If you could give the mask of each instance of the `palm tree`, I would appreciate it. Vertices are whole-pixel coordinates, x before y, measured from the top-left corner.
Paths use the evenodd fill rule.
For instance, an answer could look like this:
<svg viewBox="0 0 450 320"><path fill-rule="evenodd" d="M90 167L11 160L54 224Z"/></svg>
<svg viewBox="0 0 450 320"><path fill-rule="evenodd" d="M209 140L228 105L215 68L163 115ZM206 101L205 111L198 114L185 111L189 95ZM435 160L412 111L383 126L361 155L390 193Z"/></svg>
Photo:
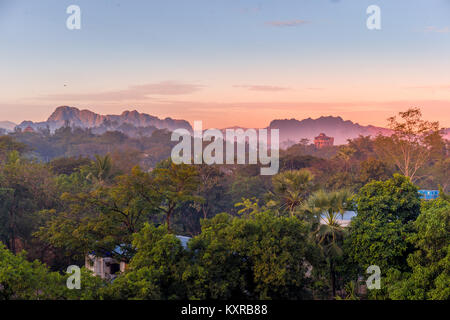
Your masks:
<svg viewBox="0 0 450 320"><path fill-rule="evenodd" d="M351 147L347 146L341 146L338 151L336 158L344 161L344 169L347 173L348 169L348 165L353 155L356 151L356 150Z"/></svg>
<svg viewBox="0 0 450 320"><path fill-rule="evenodd" d="M111 177L113 167L111 158L109 154L105 155L106 156L95 155L95 160L93 164L92 170L89 176L91 178L93 178L97 182L102 185Z"/></svg>
<svg viewBox="0 0 450 320"><path fill-rule="evenodd" d="M273 191L269 193L269 198L276 202L282 211L288 211L292 217L296 208L302 205L311 188L311 182L313 178L313 174L309 171L305 169L301 169L302 170L285 171L273 177L272 181Z"/></svg>
<svg viewBox="0 0 450 320"><path fill-rule="evenodd" d="M343 218L345 212L350 206L352 194L348 191L344 190L328 193L321 190L312 195L304 207L304 210L310 212L316 217L318 223L318 227L312 234L322 251L329 266L330 276L330 281L332 289L333 297L336 296L336 273L335 268L336 260L342 256L343 252L341 248L345 234L345 230L340 224L338 219L339 215Z"/></svg>

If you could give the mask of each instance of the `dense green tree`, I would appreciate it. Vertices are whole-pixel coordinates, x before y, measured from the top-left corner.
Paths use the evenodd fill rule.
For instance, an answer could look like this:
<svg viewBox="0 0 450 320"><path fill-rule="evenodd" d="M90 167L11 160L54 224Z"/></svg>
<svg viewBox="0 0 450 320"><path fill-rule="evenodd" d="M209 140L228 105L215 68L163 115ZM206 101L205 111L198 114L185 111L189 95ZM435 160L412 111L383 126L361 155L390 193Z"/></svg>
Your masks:
<svg viewBox="0 0 450 320"><path fill-rule="evenodd" d="M51 169L57 176L62 174L66 175L70 175L81 170L82 167L88 166L91 164L91 160L89 158L77 157L79 158L70 157L72 158L67 158L61 157L63 158L57 158L50 161L49 165Z"/></svg>
<svg viewBox="0 0 450 320"><path fill-rule="evenodd" d="M361 188L356 198L358 216L363 218L377 215L392 220L398 219L405 223L409 221L414 221L420 213L420 201L417 187L406 177L395 173L391 179L384 181L374 181L367 184Z"/></svg>
<svg viewBox="0 0 450 320"><path fill-rule="evenodd" d="M314 157L310 155L300 155L292 150L289 152L285 152L281 151L280 162L280 171L282 172L288 170L297 170L305 168L310 168L318 163L326 161L326 160L319 158Z"/></svg>
<svg viewBox="0 0 450 320"><path fill-rule="evenodd" d="M416 251L409 255L407 262L412 271L401 274L397 271L392 275L390 280L391 284L388 290L390 298L395 299L418 300L430 299L437 300L450 300L450 201L441 199L423 203L422 212L414 224L416 233L411 234L407 240L416 247Z"/></svg>
<svg viewBox="0 0 450 320"><path fill-rule="evenodd" d="M241 202L243 198L253 198L262 199L264 195L268 191L268 187L265 182L264 178L260 176L245 176L233 175L231 185L228 192L231 198L231 205L229 211L233 210L233 204Z"/></svg>
<svg viewBox="0 0 450 320"><path fill-rule="evenodd" d="M375 156L374 143L373 139L369 136L365 136L359 135L357 138L348 140L348 146L352 149L354 150L352 157L360 161L363 161L369 159L367 158L372 158Z"/></svg>
<svg viewBox="0 0 450 320"><path fill-rule="evenodd" d="M389 169L387 164L384 162L374 158L369 158L361 162L360 167L358 179L361 184L364 185L372 181L388 180L392 173L390 169Z"/></svg>
<svg viewBox="0 0 450 320"><path fill-rule="evenodd" d="M156 205L151 194L142 194L143 183L147 184L148 175L136 167L131 174L122 176L117 178L117 184L112 186L99 186L95 189L76 193L63 193L62 198L63 205L60 211L53 209L40 212L44 224L35 235L40 239L56 248L63 248L68 255L81 258L91 250L99 254L111 253L119 258L129 260L134 251L131 247L132 235L140 230L156 210Z"/></svg>
<svg viewBox="0 0 450 320"><path fill-rule="evenodd" d="M313 174L309 171L305 169L293 171L285 171L276 175L272 179L272 190L267 197L275 202L280 212L286 212L292 217L297 207L301 206L311 192L312 186Z"/></svg>
<svg viewBox="0 0 450 320"><path fill-rule="evenodd" d="M187 253L183 248L181 242L172 234L168 232L167 226L161 226L157 228L148 224L134 235L133 245L137 250L126 272L118 277L107 291L106 295L111 298L118 299L187 299L186 283L183 279L183 273L187 266Z"/></svg>
<svg viewBox="0 0 450 320"><path fill-rule="evenodd" d="M25 252L15 255L6 248L0 242L0 300L84 300L101 299L107 283L98 277L94 277L89 270L81 267L80 289L67 289L67 280L70 274L56 272L52 272L46 265L37 260L33 261L27 261Z"/></svg>
<svg viewBox="0 0 450 320"><path fill-rule="evenodd" d="M349 172L343 171L339 171L335 173L330 175L326 175L326 180L323 184L324 188L328 190L334 191L344 189L349 189L354 190L357 184L355 180L353 175Z"/></svg>
<svg viewBox="0 0 450 320"><path fill-rule="evenodd" d="M434 183L434 186L439 185L437 186L442 186L443 191L449 192L447 191L450 190L450 157L447 156L441 160L437 161L431 169L431 173L430 177L431 177ZM449 149L449 153L450 155L450 151Z"/></svg>
<svg viewBox="0 0 450 320"><path fill-rule="evenodd" d="M8 136L0 136L0 163L4 162L7 158L10 153L14 151L15 151L19 153L19 155L24 153L25 152L30 149L26 146L26 145L15 140L12 137Z"/></svg>
<svg viewBox="0 0 450 320"><path fill-rule="evenodd" d="M406 238L413 233L411 223L416 219L420 212L420 202L417 188L405 177L397 174L392 178L386 181L373 181L362 187L356 197L357 215L351 222L348 237L344 240L349 264L354 264L361 273L365 272L366 268L371 265L377 265L381 268L382 274L386 275L391 268L404 271L406 267L406 256L412 249L410 245L406 242Z"/></svg>
<svg viewBox="0 0 450 320"><path fill-rule="evenodd" d="M150 193L156 197L157 204L156 205L158 210L164 214L167 227L170 232L172 232L171 225L171 219L174 213L186 202L203 202L204 199L196 195L200 183L198 170L193 166L191 166L184 164L177 165L168 160L167 161L161 162L157 168L151 172L151 176Z"/></svg>
<svg viewBox="0 0 450 320"><path fill-rule="evenodd" d="M227 178L225 174L218 166L202 165L199 169L199 182L198 196L202 197L204 201L198 204L198 209L201 213L202 217L206 219L217 213L225 211L228 207L227 203L231 202L231 200L227 193Z"/></svg>
<svg viewBox="0 0 450 320"><path fill-rule="evenodd" d="M202 220L202 233L190 241L189 245L195 258L195 263L191 264L186 270L183 277L188 282L189 290L189 298L194 299L217 299L244 298L242 290L246 284L244 264L244 259L236 252L234 251L230 234L230 226L234 218L226 213L216 215L213 219Z"/></svg>
<svg viewBox="0 0 450 320"><path fill-rule="evenodd" d="M43 224L35 235L41 240L56 248L64 248L67 255L80 259L89 252L93 251L100 255L108 253L121 259L129 260L134 253L131 243L133 234L139 232L145 222L160 223L163 218L170 229L170 218L183 203L190 201L201 201L195 194L198 183L197 171L192 166L168 164L168 167L161 166L150 173L142 171L139 167L135 167L130 174L117 177L115 184L110 186L99 184L92 190L74 193L63 193L62 198L62 208L41 211L40 216Z"/></svg>
<svg viewBox="0 0 450 320"><path fill-rule="evenodd" d="M250 201L244 201L241 218L233 218L226 214L220 214L212 219L203 222L202 233L191 241L190 247L198 264L188 274L190 278L195 280L194 297L222 299L230 298L271 299L299 299L311 297L308 288L311 280L307 275L310 265L315 263L313 246L308 242L308 228L305 223L294 217L278 217L272 212L265 209L260 209L257 204Z"/></svg>
<svg viewBox="0 0 450 320"><path fill-rule="evenodd" d="M18 252L20 248L26 248L27 244L30 240L31 234L36 226L35 222L34 212L43 209L50 208L54 205L56 191L53 176L48 168L43 164L21 158L16 150L8 154L8 157L4 165L0 167L0 238L8 247L14 253Z"/></svg>
<svg viewBox="0 0 450 320"><path fill-rule="evenodd" d="M47 267L37 260L32 262L27 261L25 253L15 255L7 249L4 245L0 243L0 300L14 300L12 299L27 300L58 299L64 298L66 291L65 280L63 276L56 272L50 272Z"/></svg>

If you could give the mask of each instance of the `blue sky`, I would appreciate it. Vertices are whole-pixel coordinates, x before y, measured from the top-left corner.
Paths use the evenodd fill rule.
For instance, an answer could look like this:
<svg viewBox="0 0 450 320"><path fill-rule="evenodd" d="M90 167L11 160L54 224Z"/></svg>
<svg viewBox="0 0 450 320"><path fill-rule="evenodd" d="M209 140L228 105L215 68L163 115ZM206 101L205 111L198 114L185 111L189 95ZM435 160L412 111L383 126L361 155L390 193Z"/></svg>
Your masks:
<svg viewBox="0 0 450 320"><path fill-rule="evenodd" d="M155 115L204 121L211 126L265 126L271 119L290 117L301 118L335 114L365 124L383 125L387 117L414 104L422 106L425 116L431 119L439 115L442 125L450 126L450 0L339 0L277 0L255 1L251 0L127 1L0 0L0 120L44 120L57 105L71 105L103 113L116 113L132 108ZM381 7L382 30L371 31L366 28L366 8L372 3ZM66 8L73 4L81 7L82 30L67 30L66 25Z"/></svg>

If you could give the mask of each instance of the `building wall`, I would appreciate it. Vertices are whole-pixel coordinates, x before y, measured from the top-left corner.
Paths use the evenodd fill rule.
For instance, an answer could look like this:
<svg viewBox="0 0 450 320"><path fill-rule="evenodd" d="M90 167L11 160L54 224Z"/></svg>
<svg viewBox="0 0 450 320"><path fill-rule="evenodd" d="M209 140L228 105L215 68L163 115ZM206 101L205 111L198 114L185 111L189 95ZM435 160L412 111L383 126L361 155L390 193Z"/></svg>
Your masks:
<svg viewBox="0 0 450 320"><path fill-rule="evenodd" d="M315 147L319 149L324 147L333 146L334 142L334 138L333 137L329 137L322 133L318 136L314 138L316 139L314 141Z"/></svg>
<svg viewBox="0 0 450 320"><path fill-rule="evenodd" d="M95 276L99 276L103 279L113 279L118 275L112 273L113 265L119 265L120 272L125 272L127 265L124 261L120 262L110 257L97 257L93 255L88 255L85 259L85 266L88 270L92 271Z"/></svg>

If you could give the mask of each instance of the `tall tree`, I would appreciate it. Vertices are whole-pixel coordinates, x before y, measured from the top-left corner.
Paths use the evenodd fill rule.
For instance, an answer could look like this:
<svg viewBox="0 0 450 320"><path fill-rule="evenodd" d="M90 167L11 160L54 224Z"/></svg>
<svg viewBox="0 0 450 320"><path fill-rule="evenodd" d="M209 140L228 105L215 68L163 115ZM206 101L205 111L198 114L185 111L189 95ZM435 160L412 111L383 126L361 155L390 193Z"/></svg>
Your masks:
<svg viewBox="0 0 450 320"><path fill-rule="evenodd" d="M341 225L338 218L339 214L342 218L346 210L352 209L352 194L346 190L328 193L321 190L312 195L303 210L313 213L319 221L316 229L313 234L316 241L321 249L329 267L330 281L333 297L336 297L336 265L338 260L343 254L342 247L345 233L345 229Z"/></svg>
<svg viewBox="0 0 450 320"><path fill-rule="evenodd" d="M106 186L99 185L93 190L82 191L77 193L63 193L62 198L62 208L47 210L40 212L44 224L36 234L41 240L57 248L64 248L68 255L81 257L94 250L98 255L109 253L121 259L129 260L135 251L131 248L132 235L140 230L146 222L150 221L152 214L156 214L156 203L155 196L147 192L148 174L143 172L138 168L134 168L130 174L121 176L116 179L116 185ZM142 193L143 188L146 193Z"/></svg>
<svg viewBox="0 0 450 320"><path fill-rule="evenodd" d="M91 169L91 174L88 178L94 179L93 180L93 181L101 185L103 185L111 178L113 165L112 162L111 158L109 154L105 155L106 156L95 155L95 160L92 164Z"/></svg>
<svg viewBox="0 0 450 320"><path fill-rule="evenodd" d="M199 166L199 178L200 182L199 184L198 195L204 199L203 203L198 203L198 209L201 213L204 219L209 218L211 214L225 211L227 203L231 201L226 193L227 189L226 181L226 177L223 171L218 166L204 165Z"/></svg>
<svg viewBox="0 0 450 320"><path fill-rule="evenodd" d="M335 158L343 161L344 163L344 170L347 171L349 170L349 165L353 155L355 154L356 150L351 147L347 145L343 145L345 146L340 146L336 155Z"/></svg>
<svg viewBox="0 0 450 320"><path fill-rule="evenodd" d="M305 222L293 217L279 217L270 210L259 208L257 204L251 201L244 201L240 217L233 217L227 214L218 214L213 219L203 221L202 232L189 243L194 260L198 262L186 271L186 276L189 276L192 296L199 299L227 299L231 298L252 299L302 299L310 297L308 286L312 280L306 276L310 265L315 263L314 258L315 253L314 248L308 240L308 229Z"/></svg>
<svg viewBox="0 0 450 320"><path fill-rule="evenodd" d="M364 185L372 181L386 180L389 179L392 174L386 163L377 159L372 158L368 158L360 163L360 168L358 178L359 182Z"/></svg>
<svg viewBox="0 0 450 320"><path fill-rule="evenodd" d="M290 216L294 216L295 209L302 205L308 195L311 191L312 186L313 174L307 169L287 171L275 175L272 179L273 190L269 194L269 199L274 201L282 212L287 212Z"/></svg>
<svg viewBox="0 0 450 320"><path fill-rule="evenodd" d="M371 265L378 265L384 277L391 268L403 271L407 268L406 258L413 248L406 242L406 238L413 233L412 223L420 213L420 201L417 187L412 184L408 178L395 173L393 178L386 181L373 181L361 188L356 197L357 216L352 219L349 228L349 232L344 245L348 259L348 263L358 267L358 271L362 273Z"/></svg>
<svg viewBox="0 0 450 320"><path fill-rule="evenodd" d="M407 240L414 245L416 250L408 256L408 265L412 271L401 274L398 272L394 273L391 278L391 284L388 290L390 299L427 300L450 300L450 294L450 201L441 198L423 204L422 212L414 223L415 231Z"/></svg>
<svg viewBox="0 0 450 320"><path fill-rule="evenodd" d="M410 178L413 182L417 180L419 171L429 160L433 150L433 146L437 143L442 144L442 139L439 133L439 122L430 122L422 119L422 114L419 108L411 108L404 112L399 112L400 120L395 116L388 119L389 123L389 127L394 133L389 137L379 135L376 139L376 149L378 153L382 158L393 162L404 176Z"/></svg>
<svg viewBox="0 0 450 320"><path fill-rule="evenodd" d="M0 236L4 242L13 253L18 252L18 246L23 249L30 240L31 234L35 227L35 219L34 212L54 206L55 186L52 173L45 165L24 159L20 157L18 151L14 151L9 154L5 164L0 169Z"/></svg>
<svg viewBox="0 0 450 320"><path fill-rule="evenodd" d="M188 298L186 290L187 283L184 279L183 273L185 272L188 262L188 253L182 246L181 242L174 235L169 233L166 226L160 226L157 228L147 223L139 232L134 235L133 246L137 248L136 254L134 255L126 272L118 277L107 291L107 295L111 298L118 299L154 299L152 300L184 299Z"/></svg>
<svg viewBox="0 0 450 320"><path fill-rule="evenodd" d="M11 152L15 151L19 153L19 155L29 150L29 149L26 145L15 140L12 137L8 136L0 136L0 163L4 162L7 160L8 156Z"/></svg>
<svg viewBox="0 0 450 320"><path fill-rule="evenodd" d="M181 207L181 205L187 202L204 202L203 198L196 195L199 185L199 177L198 170L193 166L183 164L177 165L169 160L163 162L155 169L151 173L152 182L150 186L151 193L155 195L157 199L157 209L161 211L165 216L165 219L169 232L173 231L171 227L171 219L176 210Z"/></svg>

